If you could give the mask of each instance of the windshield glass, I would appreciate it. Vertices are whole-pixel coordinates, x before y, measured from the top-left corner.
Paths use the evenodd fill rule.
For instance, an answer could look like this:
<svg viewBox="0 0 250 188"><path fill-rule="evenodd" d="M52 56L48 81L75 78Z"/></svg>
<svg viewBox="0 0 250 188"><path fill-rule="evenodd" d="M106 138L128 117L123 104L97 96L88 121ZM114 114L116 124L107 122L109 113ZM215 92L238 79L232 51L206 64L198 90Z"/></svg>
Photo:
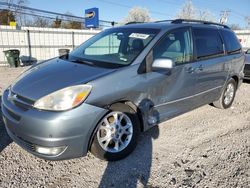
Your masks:
<svg viewBox="0 0 250 188"><path fill-rule="evenodd" d="M81 45L76 49L69 54L69 60L90 61L98 65L103 66L100 64L108 64L111 66L125 66L131 64L133 61L142 51L145 48L158 32L158 30L154 29L146 29L124 28L118 28L114 29L109 29L98 34L87 41Z"/></svg>

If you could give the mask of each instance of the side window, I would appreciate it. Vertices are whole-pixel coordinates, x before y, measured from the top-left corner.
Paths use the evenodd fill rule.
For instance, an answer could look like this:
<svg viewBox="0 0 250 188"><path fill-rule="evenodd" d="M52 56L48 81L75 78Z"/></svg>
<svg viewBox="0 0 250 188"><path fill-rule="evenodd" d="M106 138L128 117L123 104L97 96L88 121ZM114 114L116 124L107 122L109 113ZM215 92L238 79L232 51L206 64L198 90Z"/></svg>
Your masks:
<svg viewBox="0 0 250 188"><path fill-rule="evenodd" d="M193 30L195 38L196 48L197 55L197 59L213 57L216 56L225 54L224 53L223 44L219 33L217 29L199 28L200 29L194 28Z"/></svg>
<svg viewBox="0 0 250 188"><path fill-rule="evenodd" d="M179 29L174 31L167 34L153 50L153 57L155 61L155 59L164 58L171 58L178 66L178 64L182 64L188 62L192 60L193 52L193 46L189 29Z"/></svg>
<svg viewBox="0 0 250 188"><path fill-rule="evenodd" d="M225 42L226 47L227 51L229 54L236 53L240 53L241 51L241 46L238 40L238 39L232 31L226 30L222 30L222 35Z"/></svg>

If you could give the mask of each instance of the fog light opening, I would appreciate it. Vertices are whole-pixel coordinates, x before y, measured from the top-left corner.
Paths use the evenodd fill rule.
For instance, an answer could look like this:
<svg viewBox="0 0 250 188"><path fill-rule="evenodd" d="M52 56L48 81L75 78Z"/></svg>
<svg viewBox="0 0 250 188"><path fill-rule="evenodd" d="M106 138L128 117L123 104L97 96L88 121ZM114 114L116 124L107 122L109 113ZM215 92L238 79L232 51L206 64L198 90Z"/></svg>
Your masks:
<svg viewBox="0 0 250 188"><path fill-rule="evenodd" d="M35 146L35 151L40 154L48 155L49 156L55 156L60 154L66 150L66 146L54 147L47 147Z"/></svg>

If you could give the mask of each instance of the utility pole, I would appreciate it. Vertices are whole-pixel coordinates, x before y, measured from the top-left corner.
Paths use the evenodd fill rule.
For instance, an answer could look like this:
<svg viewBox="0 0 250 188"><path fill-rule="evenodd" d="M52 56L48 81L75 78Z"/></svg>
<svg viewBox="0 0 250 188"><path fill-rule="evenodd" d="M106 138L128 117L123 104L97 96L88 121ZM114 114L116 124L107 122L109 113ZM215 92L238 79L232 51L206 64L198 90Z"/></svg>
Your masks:
<svg viewBox="0 0 250 188"><path fill-rule="evenodd" d="M220 22L222 24L226 24L228 19L229 13L232 11L228 10L225 10L221 11L220 17L221 15Z"/></svg>
<svg viewBox="0 0 250 188"><path fill-rule="evenodd" d="M250 29L250 16L246 16L248 17L245 17L245 19L247 23L247 29Z"/></svg>

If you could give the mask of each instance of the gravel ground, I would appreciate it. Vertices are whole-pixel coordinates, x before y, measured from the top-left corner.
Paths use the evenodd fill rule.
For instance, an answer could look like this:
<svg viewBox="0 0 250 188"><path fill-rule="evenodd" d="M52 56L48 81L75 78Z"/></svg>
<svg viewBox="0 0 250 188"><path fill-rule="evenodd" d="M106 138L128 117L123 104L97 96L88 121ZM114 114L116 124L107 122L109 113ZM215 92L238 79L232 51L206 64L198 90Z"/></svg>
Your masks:
<svg viewBox="0 0 250 188"><path fill-rule="evenodd" d="M223 187L227 188L232 187L250 187L250 83L244 83L238 91L233 107L227 110L220 110L207 105L161 124L157 127L153 128L140 136L138 147L130 156L123 160L109 163L98 159L89 153L86 157L72 160L51 162L37 158L28 153L11 141L4 128L3 123L0 118L0 187L132 187ZM23 68L14 69L6 68L0 68L0 96L3 88L7 87L21 72Z"/></svg>

